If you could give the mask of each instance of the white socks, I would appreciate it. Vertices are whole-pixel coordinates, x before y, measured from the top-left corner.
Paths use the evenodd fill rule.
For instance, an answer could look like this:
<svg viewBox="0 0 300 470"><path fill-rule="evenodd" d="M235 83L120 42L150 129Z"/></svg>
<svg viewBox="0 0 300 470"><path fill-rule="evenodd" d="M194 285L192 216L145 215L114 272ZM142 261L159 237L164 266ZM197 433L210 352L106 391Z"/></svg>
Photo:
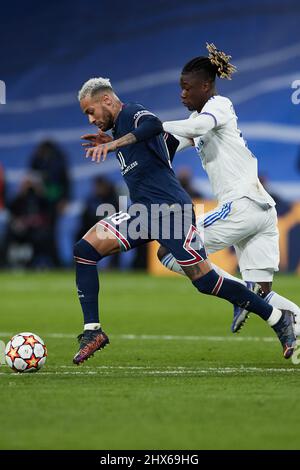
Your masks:
<svg viewBox="0 0 300 470"><path fill-rule="evenodd" d="M270 316L267 321L267 322L271 327L275 325L280 319L282 315L282 312L278 309L274 307L273 306L273 310Z"/></svg>
<svg viewBox="0 0 300 470"><path fill-rule="evenodd" d="M300 336L300 309L296 304L282 296L273 291L271 291L265 298L266 301L271 305L280 309L283 309L288 310L294 314L295 320L294 328L295 334L296 336Z"/></svg>
<svg viewBox="0 0 300 470"><path fill-rule="evenodd" d="M186 275L185 274L183 270L171 253L166 254L161 260L161 262L165 267L171 271L175 272L182 275ZM215 271L221 276L226 278L240 283L246 286L246 282L238 278L233 276L219 267L212 263L211 264L212 266Z"/></svg>
<svg viewBox="0 0 300 470"><path fill-rule="evenodd" d="M165 267L171 271L175 272L182 275L185 275L185 273L171 253L166 254L168 255L163 256L163 257L160 261Z"/></svg>
<svg viewBox="0 0 300 470"><path fill-rule="evenodd" d="M279 320L281 316L281 313L279 309L290 310L295 316L296 323L295 328L296 335L300 335L300 308L294 303L282 296L273 291L271 291L264 299L267 303L274 307L271 315L268 320L269 326L274 326ZM169 253L162 258L161 263L168 269L179 274L186 275L171 253ZM214 270L221 276L226 278L240 283L246 286L246 282L238 278L231 275L219 267L212 263L211 264Z"/></svg>
<svg viewBox="0 0 300 470"><path fill-rule="evenodd" d="M296 304L280 295L273 291L271 291L265 298L265 299L269 304L278 308L288 310L295 314L296 317L300 318L300 309Z"/></svg>

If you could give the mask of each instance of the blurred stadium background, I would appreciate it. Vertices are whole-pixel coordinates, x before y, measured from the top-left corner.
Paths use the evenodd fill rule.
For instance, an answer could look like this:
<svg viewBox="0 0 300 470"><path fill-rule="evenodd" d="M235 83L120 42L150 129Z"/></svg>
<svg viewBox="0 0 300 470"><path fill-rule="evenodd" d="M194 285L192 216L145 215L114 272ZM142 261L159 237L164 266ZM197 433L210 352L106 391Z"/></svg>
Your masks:
<svg viewBox="0 0 300 470"><path fill-rule="evenodd" d="M1 78L6 84L6 105L0 105L0 261L1 266L68 267L72 265L72 244L94 220L96 206L102 201L112 201L127 192L120 176L117 160L112 156L102 165L93 165L84 160L79 137L90 129L78 106L77 92L84 81L93 76L109 76L116 91L124 101L138 101L155 111L162 120L184 118L188 113L180 104L178 79L181 68L192 57L205 54L205 42L213 42L232 56L238 70L231 82L219 81L218 91L232 99L239 117L239 125L251 149L259 160L260 177L277 202L281 234L281 270L300 273L300 106L292 103L293 82L300 79L300 42L299 38L300 6L298 0L254 0L242 3L236 0L210 2L205 0L197 1L156 0L151 2L115 1L68 1L41 3L29 0L25 3L18 2L12 15L9 3L1 5L1 45ZM207 179L193 150L187 150L176 157L174 167L181 180L195 197L205 199L208 208L214 204ZM110 268L124 269L149 267L149 254L142 252L128 253L107 262ZM220 262L231 270L235 270L235 261L231 253L226 253Z"/></svg>
<svg viewBox="0 0 300 470"><path fill-rule="evenodd" d="M292 103L292 83L300 78L300 0L214 0L113 1L98 0L47 2L2 2L0 13L0 79L6 83L6 104L0 104L0 269L1 326L0 331L0 365L2 344L19 331L34 331L46 341L49 352L46 368L37 374L13 374L8 367L0 367L0 410L1 422L0 449L299 449L299 363L284 361L280 345L268 326L252 315L241 335L230 335L231 306L215 298L198 295L183 278L159 278L140 272L118 273L124 269L143 269L162 273L155 260L155 246L108 259L102 267L116 270L101 277L101 320L112 344L79 370L72 363L76 335L81 329L81 315L72 271L39 271L44 269L72 267L72 245L95 220L96 207L101 201L116 204L117 197L126 193L115 157L111 155L103 165L94 165L84 159L79 137L90 129L78 106L77 93L83 82L94 75L109 77L123 101L138 101L155 111L162 120L184 118L188 113L180 104L178 79L181 68L192 57L206 53L205 42L212 42L232 56L238 70L232 81L219 81L218 90L233 100L244 136L259 161L260 177L276 199L281 235L281 270L293 273L275 276L274 289L299 304L300 244L300 106ZM177 155L174 164L178 176L194 198L204 200L207 210L215 205L206 176L194 151L190 150ZM237 269L234 254L228 250L215 260L229 270ZM6 268L37 268L31 272L7 271Z"/></svg>

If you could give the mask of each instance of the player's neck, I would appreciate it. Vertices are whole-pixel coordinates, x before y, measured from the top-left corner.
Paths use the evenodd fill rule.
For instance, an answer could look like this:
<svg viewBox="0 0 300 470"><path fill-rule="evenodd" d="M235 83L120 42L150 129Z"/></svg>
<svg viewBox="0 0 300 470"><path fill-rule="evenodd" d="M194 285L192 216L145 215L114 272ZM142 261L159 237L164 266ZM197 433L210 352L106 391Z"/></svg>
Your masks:
<svg viewBox="0 0 300 470"><path fill-rule="evenodd" d="M201 104L197 110L198 113L200 113L205 105L208 101L209 99L218 94L216 89L214 88L208 92L206 97Z"/></svg>
<svg viewBox="0 0 300 470"><path fill-rule="evenodd" d="M114 123L115 123L123 107L123 103L118 99L113 103L113 117Z"/></svg>

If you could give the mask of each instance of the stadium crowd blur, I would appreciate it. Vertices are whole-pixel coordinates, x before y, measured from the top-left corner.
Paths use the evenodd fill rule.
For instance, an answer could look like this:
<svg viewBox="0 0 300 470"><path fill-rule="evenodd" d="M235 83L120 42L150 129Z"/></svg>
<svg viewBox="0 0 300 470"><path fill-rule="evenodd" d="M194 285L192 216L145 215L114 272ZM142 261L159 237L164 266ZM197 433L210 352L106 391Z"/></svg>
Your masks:
<svg viewBox="0 0 300 470"><path fill-rule="evenodd" d="M5 85L5 100L0 100L0 266L44 268L69 267L73 266L73 243L95 219L94 206L106 191L106 198L126 194L116 159L109 158L101 170L81 160L78 138L90 129L78 106L77 91L84 81L96 74L108 76L124 102L139 102L154 111L165 121L187 118L187 112L180 99L179 79L182 68L191 58L206 54L205 42L212 42L230 55L238 70L233 80L218 80L217 92L232 99L239 118L239 126L258 160L260 171L277 203L280 233L281 270L300 273L300 165L298 60L299 56L299 0L265 0L218 2L186 1L135 2L134 8L129 8L127 2L88 2L72 1L50 2L43 2L43 8L37 8L35 1L30 0L10 14L11 2L2 2L1 9L3 20L1 27L2 43L10 45L1 49L2 56L0 82ZM209 182L192 147L174 159L174 167L183 184L193 197L203 196L207 200L212 198ZM145 247L140 254L129 252L110 260L105 259L100 263L124 268L145 266ZM121 18L120 27L112 31L109 23L102 20L117 15ZM24 14L30 17L32 27L24 28ZM208 200L207 210L213 209L213 203ZM14 32L22 30L22 48L19 35ZM51 33L45 35L45 24Z"/></svg>
<svg viewBox="0 0 300 470"><path fill-rule="evenodd" d="M69 175L67 156L55 142L49 141L42 141L32 154L29 166L26 170L16 193L11 198L7 195L5 184L5 177L4 168L0 166L0 267L48 269L71 266L71 257L67 259L62 255L65 247L60 245L60 238L59 227L61 220L68 217L72 203L72 182ZM117 212L119 208L119 195L116 187L110 180L102 176L98 176L91 181L91 188L89 197L80 204L76 212L75 223L71 234L66 241L69 254L74 242L82 237L100 218L96 215L98 206L105 203L113 206ZM129 261L125 262L125 267L144 269L146 265L146 247L142 247L129 257ZM122 267L120 254L107 259L106 267L110 269ZM188 173L184 173L185 184L188 185Z"/></svg>
<svg viewBox="0 0 300 470"><path fill-rule="evenodd" d="M57 143L47 140L40 143L32 154L29 165L24 174L16 194L9 198L6 193L4 168L0 165L0 267L46 269L68 267L72 266L72 249L74 242L82 237L101 217L97 216L97 209L100 204L111 204L118 212L120 190L109 178L102 176L97 176L90 181L90 194L85 201L80 201L75 212L75 217L70 225L70 214L74 214L74 201L72 197L72 182L68 166L68 158ZM108 269L146 269L147 261L147 246L142 246L131 252L115 255L105 260L104 267ZM200 200L203 196L195 186L192 173L189 167L181 166L177 172L177 176L183 187L193 199ZM280 198L276 194L272 194L277 204L277 210L279 215L283 214L289 210L290 204ZM265 178L261 176L262 184L268 186Z"/></svg>

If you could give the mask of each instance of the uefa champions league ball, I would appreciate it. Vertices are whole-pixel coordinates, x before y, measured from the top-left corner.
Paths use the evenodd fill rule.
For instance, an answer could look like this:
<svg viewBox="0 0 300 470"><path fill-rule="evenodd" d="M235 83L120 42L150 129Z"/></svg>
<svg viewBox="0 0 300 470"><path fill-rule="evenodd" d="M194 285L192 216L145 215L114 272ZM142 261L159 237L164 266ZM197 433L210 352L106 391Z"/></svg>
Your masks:
<svg viewBox="0 0 300 470"><path fill-rule="evenodd" d="M12 368L16 372L23 373L35 372L42 368L46 361L47 354L47 350L43 340L35 334L30 332L23 332L12 337L6 346L5 351L5 359L8 366Z"/></svg>

